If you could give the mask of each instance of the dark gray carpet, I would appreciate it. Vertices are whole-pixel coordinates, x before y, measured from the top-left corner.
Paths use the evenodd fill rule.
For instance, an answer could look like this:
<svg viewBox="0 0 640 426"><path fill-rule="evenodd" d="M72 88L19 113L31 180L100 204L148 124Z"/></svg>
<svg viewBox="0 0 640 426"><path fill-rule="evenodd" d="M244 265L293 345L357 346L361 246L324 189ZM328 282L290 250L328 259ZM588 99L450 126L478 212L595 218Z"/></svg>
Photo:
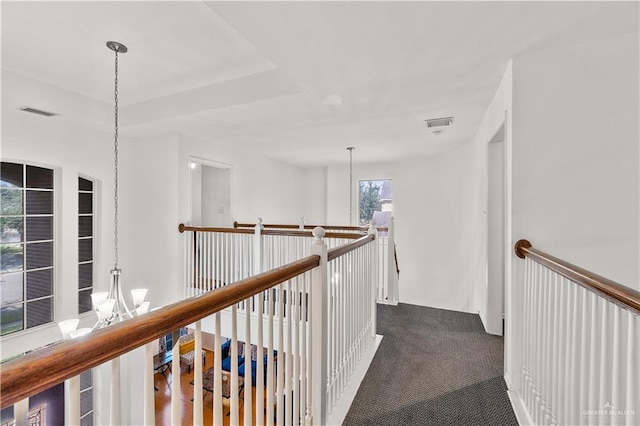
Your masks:
<svg viewBox="0 0 640 426"><path fill-rule="evenodd" d="M486 334L478 315L436 309L404 304L396 306L378 305L378 333L384 337L343 424L352 425L518 425L509 401L503 376L503 338Z"/></svg>

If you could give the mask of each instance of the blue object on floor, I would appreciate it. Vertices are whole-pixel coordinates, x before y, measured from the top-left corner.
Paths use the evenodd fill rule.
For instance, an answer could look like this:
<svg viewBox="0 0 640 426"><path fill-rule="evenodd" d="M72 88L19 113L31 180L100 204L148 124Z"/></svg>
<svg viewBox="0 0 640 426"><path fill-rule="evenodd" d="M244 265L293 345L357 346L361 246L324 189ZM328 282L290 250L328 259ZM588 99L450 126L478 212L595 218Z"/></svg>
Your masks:
<svg viewBox="0 0 640 426"><path fill-rule="evenodd" d="M231 362L232 360L230 356L228 356L222 360L222 370L226 371L231 372ZM245 361L244 357L238 356L238 369L242 366L243 366Z"/></svg>

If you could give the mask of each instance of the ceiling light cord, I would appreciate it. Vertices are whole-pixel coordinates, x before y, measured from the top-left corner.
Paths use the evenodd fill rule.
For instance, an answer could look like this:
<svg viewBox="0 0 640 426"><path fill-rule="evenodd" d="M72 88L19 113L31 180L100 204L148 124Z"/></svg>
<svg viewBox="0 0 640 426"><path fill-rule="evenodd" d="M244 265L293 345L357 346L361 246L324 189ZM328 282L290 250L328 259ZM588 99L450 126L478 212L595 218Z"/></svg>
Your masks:
<svg viewBox="0 0 640 426"><path fill-rule="evenodd" d="M353 151L356 147L346 147L349 152L349 221L350 225L353 225L353 162L352 157Z"/></svg>
<svg viewBox="0 0 640 426"><path fill-rule="evenodd" d="M115 124L114 128L115 132L114 137L114 213L114 269L118 269L118 150L119 146L118 139L118 51L115 49L115 69L114 90L115 112L114 110L115 120Z"/></svg>

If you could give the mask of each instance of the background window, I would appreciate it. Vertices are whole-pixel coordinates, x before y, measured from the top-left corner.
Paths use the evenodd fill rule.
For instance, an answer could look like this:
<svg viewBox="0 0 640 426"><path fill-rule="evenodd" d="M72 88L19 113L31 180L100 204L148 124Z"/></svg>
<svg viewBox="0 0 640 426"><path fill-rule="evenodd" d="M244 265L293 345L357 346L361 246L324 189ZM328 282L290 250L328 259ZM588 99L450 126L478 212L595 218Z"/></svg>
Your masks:
<svg viewBox="0 0 640 426"><path fill-rule="evenodd" d="M94 227L94 183L90 180L80 177L78 179L78 251L79 255L78 260L78 313L88 312L92 310L91 298L90 296L93 291L94 261L93 257Z"/></svg>
<svg viewBox="0 0 640 426"><path fill-rule="evenodd" d="M387 226L393 210L392 189L392 180L388 179L384 180L359 180L359 225L368 225L370 220L374 218L376 226L383 227Z"/></svg>
<svg viewBox="0 0 640 426"><path fill-rule="evenodd" d="M52 169L2 161L0 165L0 286L0 335L12 333L53 321L53 292L54 260L53 247L54 174Z"/></svg>

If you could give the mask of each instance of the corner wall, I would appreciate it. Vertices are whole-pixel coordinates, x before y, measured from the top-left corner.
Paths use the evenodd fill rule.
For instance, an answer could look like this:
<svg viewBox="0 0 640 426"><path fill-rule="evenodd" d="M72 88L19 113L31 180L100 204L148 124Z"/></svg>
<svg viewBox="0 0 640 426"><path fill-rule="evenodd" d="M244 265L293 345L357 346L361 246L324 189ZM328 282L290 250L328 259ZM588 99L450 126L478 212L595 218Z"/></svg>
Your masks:
<svg viewBox="0 0 640 426"><path fill-rule="evenodd" d="M400 302L460 311L477 313L474 298L474 288L485 272L478 248L480 244L482 215L477 186L478 179L474 145L469 143L440 155L398 162L362 164L354 163L353 171L354 185L354 198L357 194L358 180L389 178L393 180L393 198L397 248L400 273L399 286ZM327 181L328 200L327 217L330 224L349 223L349 166L329 166ZM353 202L354 217L358 209L357 198Z"/></svg>

